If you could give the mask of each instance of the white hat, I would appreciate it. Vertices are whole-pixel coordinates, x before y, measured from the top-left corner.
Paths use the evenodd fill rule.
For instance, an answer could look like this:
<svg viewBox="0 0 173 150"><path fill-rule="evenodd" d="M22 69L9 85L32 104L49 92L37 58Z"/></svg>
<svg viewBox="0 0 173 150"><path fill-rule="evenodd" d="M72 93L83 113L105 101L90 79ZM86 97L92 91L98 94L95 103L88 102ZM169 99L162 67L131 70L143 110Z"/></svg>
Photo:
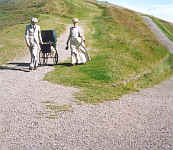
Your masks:
<svg viewBox="0 0 173 150"><path fill-rule="evenodd" d="M72 21L74 23L76 23L80 21L76 18L73 18Z"/></svg>
<svg viewBox="0 0 173 150"><path fill-rule="evenodd" d="M38 21L38 19L37 18L33 18L32 17L31 22L37 23Z"/></svg>

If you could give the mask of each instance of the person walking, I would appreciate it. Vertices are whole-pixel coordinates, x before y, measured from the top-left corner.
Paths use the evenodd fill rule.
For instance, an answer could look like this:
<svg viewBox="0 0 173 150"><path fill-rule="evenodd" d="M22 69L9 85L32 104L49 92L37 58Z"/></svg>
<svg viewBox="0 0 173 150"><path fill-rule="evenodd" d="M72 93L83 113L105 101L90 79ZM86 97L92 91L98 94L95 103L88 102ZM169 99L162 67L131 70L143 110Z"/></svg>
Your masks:
<svg viewBox="0 0 173 150"><path fill-rule="evenodd" d="M26 26L25 34L25 38L26 44L30 51L31 57L31 61L30 63L29 70L36 70L38 66L38 53L40 48L40 44L43 44L41 34L40 26L35 24L38 23L38 19L36 18L32 18L31 20L31 24Z"/></svg>
<svg viewBox="0 0 173 150"><path fill-rule="evenodd" d="M72 65L81 64L85 64L88 60L89 62L90 58L87 51L85 44L85 40L84 36L82 36L79 26L79 20L77 18L73 18L72 20L73 24L73 27L70 28L70 32L67 42L66 50L68 50L69 46L68 46L70 41L71 55L72 61Z"/></svg>

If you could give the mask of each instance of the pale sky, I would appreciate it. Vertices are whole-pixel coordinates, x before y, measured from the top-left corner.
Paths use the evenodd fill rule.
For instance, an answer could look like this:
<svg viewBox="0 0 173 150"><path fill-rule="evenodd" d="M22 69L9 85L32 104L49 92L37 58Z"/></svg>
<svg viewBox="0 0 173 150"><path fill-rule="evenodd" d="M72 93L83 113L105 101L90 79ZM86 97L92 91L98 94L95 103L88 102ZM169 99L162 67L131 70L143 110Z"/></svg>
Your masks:
<svg viewBox="0 0 173 150"><path fill-rule="evenodd" d="M116 4L133 10L145 13L146 14L150 14L152 15L160 18L171 22L173 23L173 0L142 0L144 1L136 0L102 0L104 1L108 1L108 2Z"/></svg>

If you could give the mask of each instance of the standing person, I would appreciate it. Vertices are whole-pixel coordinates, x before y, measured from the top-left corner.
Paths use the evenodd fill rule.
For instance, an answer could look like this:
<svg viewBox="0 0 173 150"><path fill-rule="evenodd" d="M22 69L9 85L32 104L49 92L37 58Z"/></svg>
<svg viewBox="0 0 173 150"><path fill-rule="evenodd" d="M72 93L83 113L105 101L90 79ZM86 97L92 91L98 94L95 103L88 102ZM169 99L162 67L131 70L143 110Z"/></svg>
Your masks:
<svg viewBox="0 0 173 150"><path fill-rule="evenodd" d="M31 56L31 60L29 68L29 70L36 70L38 66L38 53L40 46L39 44L43 44L41 36L40 26L35 24L39 21L38 20L37 18L32 18L31 20L31 24L26 26L25 37L26 44L30 51Z"/></svg>
<svg viewBox="0 0 173 150"><path fill-rule="evenodd" d="M78 23L79 25L79 20L77 18L73 18L75 19L72 19L73 25L74 26L70 28L70 32L67 42L66 51L68 48L69 40L70 42L71 53L72 61L72 65L80 64L84 64L91 59L89 57L87 51L87 50L85 46L85 40L84 36L82 36L80 29Z"/></svg>

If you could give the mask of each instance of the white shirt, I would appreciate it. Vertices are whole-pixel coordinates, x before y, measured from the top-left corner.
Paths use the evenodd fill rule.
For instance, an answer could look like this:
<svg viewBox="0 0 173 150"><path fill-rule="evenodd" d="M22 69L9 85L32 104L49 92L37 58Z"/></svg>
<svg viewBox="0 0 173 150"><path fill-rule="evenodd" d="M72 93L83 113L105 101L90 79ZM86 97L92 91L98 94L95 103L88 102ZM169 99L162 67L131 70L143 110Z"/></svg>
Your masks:
<svg viewBox="0 0 173 150"><path fill-rule="evenodd" d="M80 31L79 27L72 27L71 30L71 37L78 38L80 33Z"/></svg>
<svg viewBox="0 0 173 150"><path fill-rule="evenodd" d="M27 43L34 44L36 41L36 43L39 47L39 42L42 42L42 40L40 26L36 25L33 26L32 24L28 25L26 27L25 35L25 39Z"/></svg>

